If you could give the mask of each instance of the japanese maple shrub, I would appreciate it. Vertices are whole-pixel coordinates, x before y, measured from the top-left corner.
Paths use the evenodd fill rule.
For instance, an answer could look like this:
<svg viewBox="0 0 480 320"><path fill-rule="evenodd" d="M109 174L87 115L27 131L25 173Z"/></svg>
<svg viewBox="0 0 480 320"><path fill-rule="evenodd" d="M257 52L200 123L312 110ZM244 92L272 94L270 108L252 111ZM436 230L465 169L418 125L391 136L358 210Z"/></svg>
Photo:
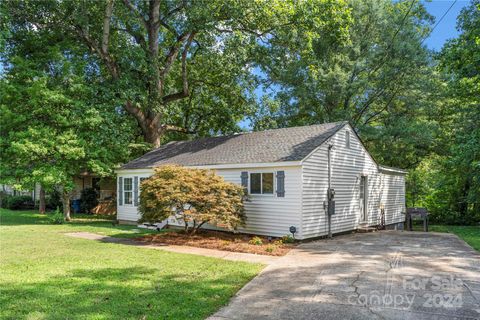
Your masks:
<svg viewBox="0 0 480 320"><path fill-rule="evenodd" d="M234 230L237 226L245 224L245 218L243 202L244 191L241 186L226 181L221 177L210 170L202 169L194 169L171 165L165 165L155 169L154 175L141 183L140 203L139 210L141 214L140 222L158 222L172 216L184 223L186 233L194 234L206 223L219 226L228 230Z"/></svg>

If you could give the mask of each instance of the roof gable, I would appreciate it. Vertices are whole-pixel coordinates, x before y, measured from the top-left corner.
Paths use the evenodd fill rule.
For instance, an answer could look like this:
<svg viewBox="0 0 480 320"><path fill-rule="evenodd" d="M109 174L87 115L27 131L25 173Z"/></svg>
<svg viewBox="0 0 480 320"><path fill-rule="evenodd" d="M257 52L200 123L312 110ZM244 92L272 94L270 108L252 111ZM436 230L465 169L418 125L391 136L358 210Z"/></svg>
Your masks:
<svg viewBox="0 0 480 320"><path fill-rule="evenodd" d="M347 122L338 122L307 126L276 129L225 136L203 138L195 140L171 142L147 153L141 157L134 160L122 166L121 169L139 169L155 167L164 164L176 164L188 166L194 166L228 164L281 162L288 161L298 161L302 160L339 130L347 124Z"/></svg>

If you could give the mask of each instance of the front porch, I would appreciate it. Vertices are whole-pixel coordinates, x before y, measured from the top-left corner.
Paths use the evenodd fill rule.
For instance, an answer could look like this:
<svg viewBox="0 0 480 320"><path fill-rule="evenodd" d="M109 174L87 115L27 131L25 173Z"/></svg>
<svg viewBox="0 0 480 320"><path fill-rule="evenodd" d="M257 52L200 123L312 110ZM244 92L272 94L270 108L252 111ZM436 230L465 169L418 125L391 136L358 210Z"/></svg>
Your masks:
<svg viewBox="0 0 480 320"><path fill-rule="evenodd" d="M71 199L74 211L79 211L78 207L74 204L80 202L82 191L89 188L94 189L97 195L98 204L92 211L92 213L97 214L113 215L116 214L116 182L114 178L104 177L99 177L88 173L84 173L74 179L75 187L72 193Z"/></svg>

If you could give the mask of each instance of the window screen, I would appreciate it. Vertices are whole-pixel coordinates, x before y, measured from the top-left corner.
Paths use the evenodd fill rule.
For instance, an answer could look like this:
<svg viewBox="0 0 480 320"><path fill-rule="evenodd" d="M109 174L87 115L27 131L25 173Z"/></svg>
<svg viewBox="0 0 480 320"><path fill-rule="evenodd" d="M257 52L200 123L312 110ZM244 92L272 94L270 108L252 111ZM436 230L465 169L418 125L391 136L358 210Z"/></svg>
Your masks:
<svg viewBox="0 0 480 320"><path fill-rule="evenodd" d="M252 173L250 176L250 193L253 194L260 194L261 192L261 173Z"/></svg>
<svg viewBox="0 0 480 320"><path fill-rule="evenodd" d="M124 203L127 204L132 204L132 200L133 198L132 194L133 188L132 178L124 178Z"/></svg>
<svg viewBox="0 0 480 320"><path fill-rule="evenodd" d="M262 173L262 193L265 194L273 194L273 173Z"/></svg>

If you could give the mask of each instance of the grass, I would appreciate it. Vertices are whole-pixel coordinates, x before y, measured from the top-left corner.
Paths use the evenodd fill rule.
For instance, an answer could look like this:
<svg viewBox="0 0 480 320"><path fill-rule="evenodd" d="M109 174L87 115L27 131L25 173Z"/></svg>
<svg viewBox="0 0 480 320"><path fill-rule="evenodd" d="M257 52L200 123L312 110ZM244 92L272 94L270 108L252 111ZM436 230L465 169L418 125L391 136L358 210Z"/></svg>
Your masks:
<svg viewBox="0 0 480 320"><path fill-rule="evenodd" d="M458 236L475 249L475 250L480 251L480 226L464 226L442 225L429 225L429 231L436 232L444 232L456 234Z"/></svg>
<svg viewBox="0 0 480 320"><path fill-rule="evenodd" d="M113 226L111 221L85 217L63 225L51 225L46 223L46 217L29 211L11 211L0 208L0 319L193 319L203 319L228 302L230 297L262 269L263 265L229 261L212 258L181 254L74 238L63 236L65 232L85 231L120 237L138 237L138 233L147 233L152 231L137 230L130 226Z"/></svg>
<svg viewBox="0 0 480 320"><path fill-rule="evenodd" d="M428 227L430 232L435 232L452 233L456 235L462 239L476 250L480 252L480 226L468 226L446 225L429 225ZM423 224L416 222L418 223L414 223L413 228L416 231L423 231Z"/></svg>

